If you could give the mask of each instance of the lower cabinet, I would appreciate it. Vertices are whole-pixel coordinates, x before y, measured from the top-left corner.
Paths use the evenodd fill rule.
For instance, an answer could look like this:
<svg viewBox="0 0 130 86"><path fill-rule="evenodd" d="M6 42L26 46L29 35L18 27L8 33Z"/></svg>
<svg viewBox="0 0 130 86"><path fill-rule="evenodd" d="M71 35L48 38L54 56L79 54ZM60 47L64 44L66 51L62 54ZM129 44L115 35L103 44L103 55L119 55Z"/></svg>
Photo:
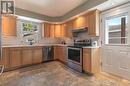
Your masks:
<svg viewBox="0 0 130 86"><path fill-rule="evenodd" d="M12 48L3 48L2 55L2 59L0 61L0 65L4 65L6 67L4 68L9 70L13 68L17 68L29 65L40 63L42 62L42 55L43 57L42 52L42 47L20 47L16 48L10 47Z"/></svg>
<svg viewBox="0 0 130 86"><path fill-rule="evenodd" d="M8 69L10 67L9 56L9 48L3 48L2 55L2 59L0 61L0 66L2 63L5 67L5 69Z"/></svg>
<svg viewBox="0 0 130 86"><path fill-rule="evenodd" d="M67 63L67 47L65 46L55 46L54 49L54 57L55 59L60 61L64 63Z"/></svg>
<svg viewBox="0 0 130 86"><path fill-rule="evenodd" d="M23 48L22 51L22 64L23 66L32 64L32 60L33 56L32 53L33 55L32 49L34 48Z"/></svg>
<svg viewBox="0 0 130 86"><path fill-rule="evenodd" d="M100 49L98 48L84 48L83 51L83 70L86 72L92 73L96 73L100 72L100 54L99 53Z"/></svg>
<svg viewBox="0 0 130 86"><path fill-rule="evenodd" d="M21 48L10 48L10 53L9 51L10 55L10 67L12 68L21 66L23 64L21 63L22 57Z"/></svg>
<svg viewBox="0 0 130 86"><path fill-rule="evenodd" d="M33 64L41 63L43 60L42 56L43 58L42 48L40 47L36 47L38 48L34 48L33 51L33 56L32 60Z"/></svg>

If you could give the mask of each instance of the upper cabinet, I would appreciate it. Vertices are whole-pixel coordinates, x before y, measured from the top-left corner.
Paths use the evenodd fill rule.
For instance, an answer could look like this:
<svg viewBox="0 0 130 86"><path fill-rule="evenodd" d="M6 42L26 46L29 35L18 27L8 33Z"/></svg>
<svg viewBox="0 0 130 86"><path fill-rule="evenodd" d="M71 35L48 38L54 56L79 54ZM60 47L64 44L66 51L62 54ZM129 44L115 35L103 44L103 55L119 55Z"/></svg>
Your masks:
<svg viewBox="0 0 130 86"><path fill-rule="evenodd" d="M73 24L73 29L79 29L83 27L88 27L88 35L93 36L99 36L99 12L100 14L99 10L95 10L90 12L89 12L85 14L74 19Z"/></svg>
<svg viewBox="0 0 130 86"><path fill-rule="evenodd" d="M99 36L99 12L100 14L99 10L95 10L90 12L89 12L85 14L75 18L76 19L73 19L62 24L58 24L44 23L44 37L67 37L71 38L73 37L72 35L72 31L70 30L75 29L80 29L84 27L87 27L88 29L88 35L93 36Z"/></svg>
<svg viewBox="0 0 130 86"><path fill-rule="evenodd" d="M67 21L64 25L64 27L66 31L66 37L72 38L72 31L71 31L74 27L74 20L69 20L71 21Z"/></svg>
<svg viewBox="0 0 130 86"><path fill-rule="evenodd" d="M44 32L41 32L45 34L41 36L46 37L50 37L50 32L51 24L47 23L44 23L42 26L42 31Z"/></svg>
<svg viewBox="0 0 130 86"><path fill-rule="evenodd" d="M55 24L55 29L54 27L55 33L54 31L55 37L62 37L62 28L61 24Z"/></svg>
<svg viewBox="0 0 130 86"><path fill-rule="evenodd" d="M44 36L42 37L52 37L50 38L59 37L65 37L66 35L65 25L63 24L54 24L48 23L44 23L44 28L43 26L44 32Z"/></svg>
<svg viewBox="0 0 130 86"><path fill-rule="evenodd" d="M79 29L83 27L87 27L88 25L88 19L86 18L89 18L85 15L81 15L83 16L80 16L75 19L74 20L73 25L74 29Z"/></svg>
<svg viewBox="0 0 130 86"><path fill-rule="evenodd" d="M16 36L17 34L16 24L17 18L14 16L2 16L2 34L5 36Z"/></svg>
<svg viewBox="0 0 130 86"><path fill-rule="evenodd" d="M99 21L100 23L99 19L99 15L100 11L98 10L94 10L96 11L92 11L87 14L88 24L88 31L89 35L94 36L99 36Z"/></svg>

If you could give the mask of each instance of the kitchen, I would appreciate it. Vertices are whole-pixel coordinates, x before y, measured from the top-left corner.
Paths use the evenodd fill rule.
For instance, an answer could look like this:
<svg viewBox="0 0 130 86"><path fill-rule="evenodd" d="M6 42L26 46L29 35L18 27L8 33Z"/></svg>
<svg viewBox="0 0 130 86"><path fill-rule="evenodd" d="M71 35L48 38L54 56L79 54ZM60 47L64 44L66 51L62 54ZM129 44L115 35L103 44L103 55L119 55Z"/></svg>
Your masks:
<svg viewBox="0 0 130 86"><path fill-rule="evenodd" d="M16 6L15 11L15 15L11 16L5 15L1 15L2 35L1 41L2 45L2 57L0 61L1 70L0 81L0 85L9 86L36 86L34 85L43 86L45 83L45 86L88 86L86 85L95 86L116 86L114 85L128 86L130 85L129 81L130 79L129 74L130 76L129 69L129 62L127 62L129 59L129 46L126 51L123 47L121 49L113 44L115 43L123 46L128 44L129 40L126 39L129 34L129 29L128 31L129 23L128 25L130 11L128 9L130 8L128 0L123 0L125 1L120 2L109 0L101 0L96 1L92 0L85 0L81 0L81 2L75 1L75 5L77 4L77 8L67 11L69 13L63 13L68 16L57 17L62 15L57 12L57 16L55 11L54 13L51 12L45 13L49 15L47 16L43 14L37 9L32 6L35 3L39 9L38 5L43 5L44 0L40 0L41 4L32 0L32 1L15 0L15 4ZM112 62L117 61L118 58L115 54L115 58L112 58L113 52L118 53L121 55L120 60L123 62L119 63L117 62L114 66ZM105 22L107 22L106 27L111 31L104 31ZM120 64L121 68L118 73L117 75L117 69ZM75 9L80 9L80 11L76 13L75 14ZM126 58L124 61L121 57L125 56ZM55 3L51 0L49 0L53 2L55 8ZM120 39L116 36L121 36ZM67 1L66 4L71 2ZM89 5L93 3L95 5ZM80 8L78 8L79 5L81 5ZM87 79L83 77L89 77ZM15 82L16 79L19 82ZM46 12L46 10L41 11ZM52 17L47 17L50 15ZM48 1L48 3L52 3ZM118 49L119 51L115 51ZM72 82L69 81L72 80Z"/></svg>

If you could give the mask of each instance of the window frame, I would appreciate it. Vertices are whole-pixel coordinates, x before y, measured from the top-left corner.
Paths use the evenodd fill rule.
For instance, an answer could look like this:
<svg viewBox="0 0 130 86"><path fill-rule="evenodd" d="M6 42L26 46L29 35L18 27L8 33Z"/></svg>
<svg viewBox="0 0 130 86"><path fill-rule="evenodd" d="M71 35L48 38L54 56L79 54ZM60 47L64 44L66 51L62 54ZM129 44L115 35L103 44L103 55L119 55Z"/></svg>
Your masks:
<svg viewBox="0 0 130 86"><path fill-rule="evenodd" d="M129 45L129 37L130 39L129 34L130 34L129 27L129 12L123 12L125 13L121 13L116 15L110 16L105 18L105 24L104 22L105 26L105 30L104 33L105 31L104 35L105 37L104 44L107 45L120 45L124 46L125 45ZM126 40L127 40L125 44L117 43L118 44L114 43L109 43L109 32L107 22L107 20L109 20L113 18L114 19L115 18L122 17L124 17L122 16L127 17L127 25L128 23L126 30L128 35L126 36ZM117 38L119 38L118 36ZM121 36L120 38L122 38ZM116 37L115 36L115 38L116 38Z"/></svg>

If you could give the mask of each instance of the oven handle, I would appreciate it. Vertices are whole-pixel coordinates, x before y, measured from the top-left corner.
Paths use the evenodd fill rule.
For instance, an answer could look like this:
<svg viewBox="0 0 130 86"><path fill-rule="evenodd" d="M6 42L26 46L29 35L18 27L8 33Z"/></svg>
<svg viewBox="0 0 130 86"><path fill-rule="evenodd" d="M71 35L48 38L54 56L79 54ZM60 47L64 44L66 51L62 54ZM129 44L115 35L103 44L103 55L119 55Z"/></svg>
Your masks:
<svg viewBox="0 0 130 86"><path fill-rule="evenodd" d="M82 48L76 48L68 47L68 49L78 50L82 50Z"/></svg>

